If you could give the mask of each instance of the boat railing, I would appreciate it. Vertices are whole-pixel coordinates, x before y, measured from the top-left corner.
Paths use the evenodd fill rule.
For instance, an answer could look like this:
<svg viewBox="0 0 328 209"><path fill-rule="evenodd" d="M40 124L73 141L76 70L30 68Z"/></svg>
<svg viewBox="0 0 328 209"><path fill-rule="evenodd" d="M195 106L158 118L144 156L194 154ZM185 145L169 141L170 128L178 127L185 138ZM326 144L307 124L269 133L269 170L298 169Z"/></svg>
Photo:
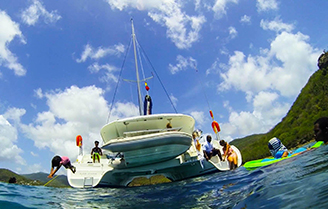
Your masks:
<svg viewBox="0 0 328 209"><path fill-rule="evenodd" d="M155 133L165 132L172 131L179 131L183 128L181 127L175 127L177 128L172 128L156 129L151 129L145 130L133 131L123 132L123 136L126 137L131 137L143 135Z"/></svg>

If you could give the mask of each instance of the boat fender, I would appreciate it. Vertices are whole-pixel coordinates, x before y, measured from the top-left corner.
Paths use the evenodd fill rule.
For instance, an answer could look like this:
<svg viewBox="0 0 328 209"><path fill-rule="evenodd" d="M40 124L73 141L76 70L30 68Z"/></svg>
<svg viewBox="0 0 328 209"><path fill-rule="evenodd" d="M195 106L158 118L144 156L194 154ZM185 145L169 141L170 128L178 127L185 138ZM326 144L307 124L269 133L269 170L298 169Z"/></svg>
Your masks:
<svg viewBox="0 0 328 209"><path fill-rule="evenodd" d="M81 135L78 135L76 138L76 146L81 147L82 145L82 139Z"/></svg>
<svg viewBox="0 0 328 209"><path fill-rule="evenodd" d="M212 123L212 128L215 133L221 132L220 131L220 127L218 123L217 121L216 123L215 119Z"/></svg>

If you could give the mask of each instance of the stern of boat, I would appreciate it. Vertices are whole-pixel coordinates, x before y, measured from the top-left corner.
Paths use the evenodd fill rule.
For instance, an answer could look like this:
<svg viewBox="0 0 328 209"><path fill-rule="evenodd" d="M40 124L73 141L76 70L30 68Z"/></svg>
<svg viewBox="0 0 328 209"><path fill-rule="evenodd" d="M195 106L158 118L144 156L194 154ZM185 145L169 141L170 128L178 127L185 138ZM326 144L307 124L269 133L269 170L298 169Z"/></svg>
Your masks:
<svg viewBox="0 0 328 209"><path fill-rule="evenodd" d="M67 169L67 176L68 182L71 187L78 188L96 187L100 182L105 174L108 172L113 170L113 167L108 164L108 160L102 158L99 163L93 163L91 157L91 155L84 155L83 158L71 164L76 168L76 172L74 173L69 169Z"/></svg>

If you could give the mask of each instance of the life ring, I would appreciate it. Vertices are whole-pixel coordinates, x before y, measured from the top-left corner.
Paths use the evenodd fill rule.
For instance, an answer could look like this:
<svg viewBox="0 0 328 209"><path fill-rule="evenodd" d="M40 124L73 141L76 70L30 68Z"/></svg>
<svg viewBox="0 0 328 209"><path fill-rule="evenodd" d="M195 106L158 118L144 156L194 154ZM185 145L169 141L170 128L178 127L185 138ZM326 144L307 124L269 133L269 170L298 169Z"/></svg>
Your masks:
<svg viewBox="0 0 328 209"><path fill-rule="evenodd" d="M82 139L81 135L78 135L76 138L76 146L81 147L82 145Z"/></svg>
<svg viewBox="0 0 328 209"><path fill-rule="evenodd" d="M212 127L215 133L221 132L220 131L220 127L218 123L219 122L213 121L212 123Z"/></svg>

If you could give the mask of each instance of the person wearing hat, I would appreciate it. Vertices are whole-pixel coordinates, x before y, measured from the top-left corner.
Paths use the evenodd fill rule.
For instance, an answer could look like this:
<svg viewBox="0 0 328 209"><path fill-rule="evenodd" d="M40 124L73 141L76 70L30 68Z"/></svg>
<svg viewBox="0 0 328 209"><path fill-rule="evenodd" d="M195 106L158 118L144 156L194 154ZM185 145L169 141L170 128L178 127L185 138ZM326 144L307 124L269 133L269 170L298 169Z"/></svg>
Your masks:
<svg viewBox="0 0 328 209"><path fill-rule="evenodd" d="M287 157L288 155L288 150L282 143L278 138L274 137L273 138L269 140L268 145L269 150L272 155L274 158L278 158Z"/></svg>

